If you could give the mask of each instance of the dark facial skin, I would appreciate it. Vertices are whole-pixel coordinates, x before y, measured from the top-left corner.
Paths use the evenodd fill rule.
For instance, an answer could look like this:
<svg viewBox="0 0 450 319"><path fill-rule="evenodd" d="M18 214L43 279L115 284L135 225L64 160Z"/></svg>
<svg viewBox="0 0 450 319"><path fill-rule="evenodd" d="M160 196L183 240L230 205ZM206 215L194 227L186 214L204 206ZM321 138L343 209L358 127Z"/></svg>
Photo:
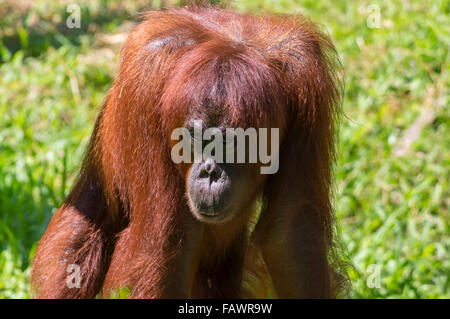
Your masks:
<svg viewBox="0 0 450 319"><path fill-rule="evenodd" d="M252 199L254 195L248 193L250 189L255 189L254 184L257 183L257 178L254 173L255 169L247 164L237 163L218 163L211 157L203 159L201 163L193 163L187 172L186 179L188 203L191 209L192 214L199 220L206 223L213 224L225 223L237 215L245 208L248 201ZM214 125L208 120L202 120L209 126L202 128L213 127L226 128L225 124ZM186 126L191 132L193 120L189 120ZM210 143L207 140L205 144Z"/></svg>
<svg viewBox="0 0 450 319"><path fill-rule="evenodd" d="M188 194L189 202L193 215L201 221L208 223L219 223L228 221L241 210L246 201L246 190L251 179L248 173L245 173L243 165L239 164L216 163L213 158L207 158L201 163L193 163L189 171L188 180Z"/></svg>

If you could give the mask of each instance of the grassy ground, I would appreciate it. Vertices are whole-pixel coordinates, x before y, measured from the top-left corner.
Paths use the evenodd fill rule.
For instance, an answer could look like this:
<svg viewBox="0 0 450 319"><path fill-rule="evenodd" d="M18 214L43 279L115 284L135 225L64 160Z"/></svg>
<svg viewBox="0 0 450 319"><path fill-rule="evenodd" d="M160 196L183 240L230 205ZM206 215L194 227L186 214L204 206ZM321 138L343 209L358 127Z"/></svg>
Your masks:
<svg viewBox="0 0 450 319"><path fill-rule="evenodd" d="M450 121L449 98L450 74L449 60L450 22L450 0L408 1L245 0L232 2L236 10L259 12L304 13L321 23L334 39L341 56L346 75L345 117L340 130L339 160L336 169L336 206L342 229L344 243L355 266L350 273L353 283L351 296L363 298L450 298L450 240L449 211ZM31 258L51 216L69 190L94 123L95 116L117 70L119 45L130 26L127 22L136 20L138 10L150 8L148 0L124 4L119 1L77 1L82 11L81 29L68 29L65 25L67 0L56 3L46 0L16 2L7 0L0 3L0 298L29 298L29 279Z"/></svg>

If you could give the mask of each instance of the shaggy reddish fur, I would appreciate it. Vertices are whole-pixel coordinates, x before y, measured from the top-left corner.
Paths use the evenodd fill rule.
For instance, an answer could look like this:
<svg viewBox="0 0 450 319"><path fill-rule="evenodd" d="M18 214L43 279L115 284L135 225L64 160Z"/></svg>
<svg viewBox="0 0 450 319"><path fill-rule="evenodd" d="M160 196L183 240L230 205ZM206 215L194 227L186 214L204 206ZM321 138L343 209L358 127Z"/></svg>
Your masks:
<svg viewBox="0 0 450 319"><path fill-rule="evenodd" d="M256 283L267 275L277 297L337 297L347 282L335 243L334 220L330 199L331 169L334 156L335 121L339 113L340 85L336 72L339 66L332 42L304 17L282 16L257 16L213 8L190 7L146 14L143 22L133 30L123 48L120 72L99 115L79 177L71 193L53 217L40 243L33 263L32 286L36 296L46 298L92 298L96 296L111 297L118 288L127 287L132 298L200 297L237 297L248 296L240 286L265 298L268 291L256 289ZM173 128L182 126L190 109L208 97L212 83L222 83L221 104L234 127L279 127L281 132L280 167L278 173L269 176L261 186L248 192L255 200L239 218L225 225L201 225L192 215L187 204L185 177L170 158L170 133ZM68 264L78 264L81 270L81 288L68 288L66 284ZM255 264L266 273L255 277L250 271ZM250 228L252 213L258 222Z"/></svg>

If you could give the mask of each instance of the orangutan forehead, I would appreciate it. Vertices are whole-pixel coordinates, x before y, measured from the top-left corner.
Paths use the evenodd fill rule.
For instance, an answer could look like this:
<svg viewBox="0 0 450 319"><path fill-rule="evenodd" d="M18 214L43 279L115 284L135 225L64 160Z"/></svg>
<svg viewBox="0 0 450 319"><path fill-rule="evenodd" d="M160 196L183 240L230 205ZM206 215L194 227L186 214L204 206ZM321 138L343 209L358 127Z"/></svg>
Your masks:
<svg viewBox="0 0 450 319"><path fill-rule="evenodd" d="M211 95L203 100L196 104L191 106L188 113L187 121L187 126L191 125L195 120L201 120L203 128L214 127L231 127L231 110L230 108L217 92L215 84L211 90Z"/></svg>
<svg viewBox="0 0 450 319"><path fill-rule="evenodd" d="M170 83L167 88L175 98L172 104L179 105L188 112L186 117L200 119L210 127L218 127L222 125L229 127L256 127L273 116L279 103L280 89L272 73L260 63L255 63L246 51L222 57L219 51L207 52L208 46L199 44L196 48L184 55L177 65L175 73L168 79ZM199 53L206 54L206 58L198 62ZM280 108L277 113L284 112ZM256 116L249 117L248 114L252 114Z"/></svg>
<svg viewBox="0 0 450 319"><path fill-rule="evenodd" d="M281 102L284 98L282 83L277 71L266 57L257 50L233 39L221 39L211 36L202 38L186 32L172 29L163 34L153 36L151 41L146 45L147 49L156 50L155 55L167 54L164 61L157 61L164 64L171 63L171 68L161 73L161 77L164 81L164 91L162 99L162 109L183 114L184 119L200 119L210 127L218 127L222 125L229 127L256 127L261 126L265 123L275 123L271 120L276 116L280 117L286 111Z"/></svg>

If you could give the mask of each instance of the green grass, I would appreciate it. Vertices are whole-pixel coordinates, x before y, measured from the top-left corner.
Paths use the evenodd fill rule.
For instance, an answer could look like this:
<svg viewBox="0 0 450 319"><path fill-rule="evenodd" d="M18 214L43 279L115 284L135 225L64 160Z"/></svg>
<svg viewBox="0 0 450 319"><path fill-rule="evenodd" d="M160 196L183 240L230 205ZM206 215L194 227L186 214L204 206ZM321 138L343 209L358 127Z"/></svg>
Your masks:
<svg viewBox="0 0 450 319"><path fill-rule="evenodd" d="M349 272L353 283L351 297L368 298L450 298L450 241L449 210L450 124L449 93L450 1L346 1L241 0L232 3L237 10L254 12L301 13L309 15L329 32L335 42L343 62L346 84L344 107L346 116L341 120L339 157L336 169L336 207L342 230L343 240L355 267ZM104 41L106 35L123 32L123 24L136 19L138 9L147 8L141 3L124 5L119 1L76 1L82 6L82 29L68 30L64 24L67 14L65 5L46 0L32 2L5 1L0 7L0 298L29 298L29 279L31 258L51 216L67 194L78 168L98 111L117 71L119 47ZM367 283L372 265L377 265L380 272L380 288L370 288ZM369 28L367 21L373 18L369 11L373 4L378 5L381 21L379 28ZM405 143L404 135L412 133L412 143Z"/></svg>

